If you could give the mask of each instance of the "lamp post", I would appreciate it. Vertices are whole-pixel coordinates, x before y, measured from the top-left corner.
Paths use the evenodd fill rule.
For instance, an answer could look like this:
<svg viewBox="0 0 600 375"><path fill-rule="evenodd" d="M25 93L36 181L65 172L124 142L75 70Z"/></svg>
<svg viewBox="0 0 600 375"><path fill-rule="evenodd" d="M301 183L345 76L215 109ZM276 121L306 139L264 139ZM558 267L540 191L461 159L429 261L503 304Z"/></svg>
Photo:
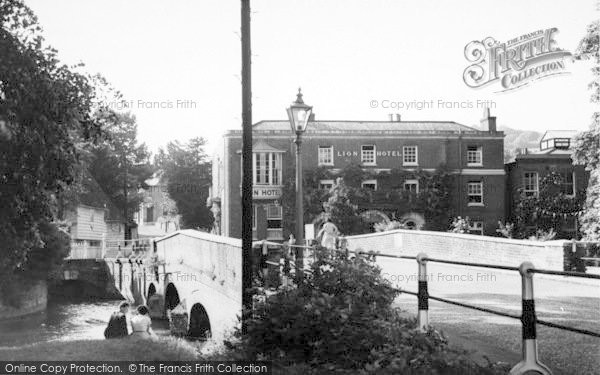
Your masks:
<svg viewBox="0 0 600 375"><path fill-rule="evenodd" d="M296 100L287 108L287 112L292 132L296 134L295 145L296 143L296 245L304 245L304 225L303 216L304 212L303 205L303 191L301 149L301 145L302 141L301 136L305 131L312 112L312 107L307 105L303 102L301 90L299 87ZM296 277L299 282L302 279L303 265L303 247L297 247L295 252L296 258Z"/></svg>

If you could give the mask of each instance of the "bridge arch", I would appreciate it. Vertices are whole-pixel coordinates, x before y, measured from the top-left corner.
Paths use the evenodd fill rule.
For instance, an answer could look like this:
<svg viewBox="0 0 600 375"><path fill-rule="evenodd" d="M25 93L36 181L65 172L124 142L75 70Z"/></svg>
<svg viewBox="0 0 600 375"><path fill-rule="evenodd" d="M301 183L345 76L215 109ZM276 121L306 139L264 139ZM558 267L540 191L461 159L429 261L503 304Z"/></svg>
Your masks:
<svg viewBox="0 0 600 375"><path fill-rule="evenodd" d="M193 337L191 338L207 339L211 337L211 325L209 316L204 306L200 303L195 303L190 310L188 332L188 336Z"/></svg>
<svg viewBox="0 0 600 375"><path fill-rule="evenodd" d="M151 283L148 288L146 296L147 299L150 299L150 297L157 293L157 290L154 284L155 283Z"/></svg>
<svg viewBox="0 0 600 375"><path fill-rule="evenodd" d="M169 283L166 287L165 292L165 304L164 306L166 310L171 310L175 308L181 301L179 293L176 287L173 283Z"/></svg>

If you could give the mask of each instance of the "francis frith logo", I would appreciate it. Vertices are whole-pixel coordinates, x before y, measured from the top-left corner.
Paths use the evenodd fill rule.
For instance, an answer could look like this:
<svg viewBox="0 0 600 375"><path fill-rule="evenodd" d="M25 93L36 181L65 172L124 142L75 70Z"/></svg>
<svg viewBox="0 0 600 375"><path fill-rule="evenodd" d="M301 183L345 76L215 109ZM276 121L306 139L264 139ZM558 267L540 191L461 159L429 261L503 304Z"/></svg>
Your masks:
<svg viewBox="0 0 600 375"><path fill-rule="evenodd" d="M472 64L467 67L463 74L464 81L469 87L478 88L497 82L501 85L500 91L507 91L522 87L536 80L554 75L566 74L565 58L570 57L571 53L557 47L554 37L558 31L557 27L535 31L502 43L491 37L486 38L481 41L473 41L466 45L464 52L466 59Z"/></svg>

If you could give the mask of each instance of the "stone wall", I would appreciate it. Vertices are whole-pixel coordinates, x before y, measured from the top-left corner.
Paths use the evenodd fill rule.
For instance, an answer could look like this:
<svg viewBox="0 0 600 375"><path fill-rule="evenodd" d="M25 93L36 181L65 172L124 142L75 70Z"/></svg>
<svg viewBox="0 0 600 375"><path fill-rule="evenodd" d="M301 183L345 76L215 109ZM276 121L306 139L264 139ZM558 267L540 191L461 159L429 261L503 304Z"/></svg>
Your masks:
<svg viewBox="0 0 600 375"><path fill-rule="evenodd" d="M442 232L402 230L391 231L347 237L349 250L356 250L373 251L398 255L414 256L422 252L433 258L508 266L518 266L525 261L530 261L538 268L563 271L563 248L565 241L536 241L508 239L504 238Z"/></svg>
<svg viewBox="0 0 600 375"><path fill-rule="evenodd" d="M11 298L15 300L17 308L8 304L0 298L0 320L20 317L26 315L44 311L47 305L47 285L45 281L24 281L17 284L21 287Z"/></svg>

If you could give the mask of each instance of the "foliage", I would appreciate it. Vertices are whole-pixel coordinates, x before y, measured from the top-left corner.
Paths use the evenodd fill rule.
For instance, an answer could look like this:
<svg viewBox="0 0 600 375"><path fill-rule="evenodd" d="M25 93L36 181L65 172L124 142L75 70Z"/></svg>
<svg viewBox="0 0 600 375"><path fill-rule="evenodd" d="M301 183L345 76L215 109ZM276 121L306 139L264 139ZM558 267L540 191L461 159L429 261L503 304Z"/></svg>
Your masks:
<svg viewBox="0 0 600 375"><path fill-rule="evenodd" d="M549 241L555 239L555 238L557 234L553 227L547 230L541 229L536 230L535 234L529 237L529 240L540 241Z"/></svg>
<svg viewBox="0 0 600 375"><path fill-rule="evenodd" d="M433 330L426 333L417 332L415 319L402 317L400 311L391 306L398 293L382 275L371 256L348 259L342 256L319 253L318 259L311 265L311 273L295 288L286 288L258 303L248 323L247 334L241 337L241 343L232 348L243 358L253 360L260 358L275 361L274 366L290 370L281 373L299 373L299 369L314 374L328 373L379 374L461 374L465 373L500 374L493 366L479 366L468 359L464 352L450 349L444 337Z"/></svg>
<svg viewBox="0 0 600 375"><path fill-rule="evenodd" d="M503 237L508 238L513 238L515 225L512 223L506 222L508 223L503 223L500 221L498 221L499 228L495 231L498 233L502 235Z"/></svg>
<svg viewBox="0 0 600 375"><path fill-rule="evenodd" d="M382 232L394 230L399 229L405 229L406 227L404 224L397 221L391 221L387 223L384 222L378 223L374 225L374 228L376 232Z"/></svg>
<svg viewBox="0 0 600 375"><path fill-rule="evenodd" d="M455 218L454 218L450 226L450 228L449 232L458 233L469 233L470 220L469 217L467 217L463 218L459 216Z"/></svg>
<svg viewBox="0 0 600 375"><path fill-rule="evenodd" d="M592 122L588 131L583 132L579 134L576 140L577 145L573 157L575 162L586 166L586 170L590 171L590 179L589 179L583 215L580 217L581 231L584 235L585 239L591 241L600 241L600 188L600 111L595 111L592 116ZM591 91L591 102L596 104L600 103L600 21L597 20L588 26L587 32L585 36L581 41L575 53L576 60L592 60L595 65L592 68L594 78L588 87Z"/></svg>
<svg viewBox="0 0 600 375"><path fill-rule="evenodd" d="M358 212L358 205L352 204L351 199L353 191L347 186L342 178L338 178L335 183L329 194L328 200L324 204L325 217L329 218L337 226L340 233L348 235L367 232L367 226Z"/></svg>
<svg viewBox="0 0 600 375"><path fill-rule="evenodd" d="M213 214L206 205L209 191L208 190L212 180L211 173L211 164L205 151L206 141L200 137L196 137L183 144L177 141L169 142L165 149L160 149L155 159L155 165L163 171L167 184L169 195L175 202L177 210L181 217L183 228L189 228L209 230L213 224Z"/></svg>
<svg viewBox="0 0 600 375"><path fill-rule="evenodd" d="M421 213L426 221L425 230L445 230L448 226L452 214L451 207L451 193L454 179L445 166L441 166L433 173L420 170L407 171L397 167L389 172L375 172L362 169L358 164L350 164L342 170L336 173L324 168L304 172L303 180L304 196L304 219L306 223L317 222L330 215L325 208L334 193L338 194L337 199L340 212L345 211L357 215L369 209L379 210L398 220L404 215L411 212ZM285 230L294 233L293 224L295 220L295 184L293 178L289 177L284 182L282 201ZM356 234L370 231L369 224L355 217L352 223L344 223L340 229L344 234ZM319 189L319 180L330 180L339 181L340 177L344 184L343 200L335 188L328 190ZM419 183L419 194L405 190L404 183L407 179L416 179ZM378 186L375 192L361 187L362 181L377 178ZM337 219L331 219L339 227ZM342 211L340 204L347 206Z"/></svg>
<svg viewBox="0 0 600 375"><path fill-rule="evenodd" d="M528 196L521 190L518 191L519 195L514 208L511 222L514 223L514 236L521 239L526 238L532 238L536 239L549 238L553 232L563 238L567 235L562 229L567 217L572 217L574 221L577 214L581 209L585 198L584 193L578 192L574 198L560 190L563 180L562 175L555 170L550 170L546 175L542 177L539 183L539 194Z"/></svg>
<svg viewBox="0 0 600 375"><path fill-rule="evenodd" d="M89 153L84 164L86 178L81 181L82 190L79 194L79 201L85 204L98 207L107 207L118 212L110 212L112 216L125 218L127 222L132 222L134 212L136 212L144 197L139 188L146 188L145 181L152 176L153 170L149 160L150 154L145 144L138 144L137 137L137 125L135 117L129 113L119 113L109 109L96 111L95 116L101 124L106 133L97 144L88 146Z"/></svg>
<svg viewBox="0 0 600 375"><path fill-rule="evenodd" d="M69 67L58 62L56 51L45 44L35 15L22 1L10 0L0 4L0 121L0 208L0 235L2 242L0 249L0 285L4 286L6 281L13 273L34 265L28 263L29 255L37 249L43 248L48 223L52 221L56 211L57 201L67 185L73 183L79 157L78 142L94 141L102 132L101 126L92 115L95 95L95 90L88 77L76 72L77 67ZM62 254L61 246L45 249L56 253L47 255L51 259Z"/></svg>

